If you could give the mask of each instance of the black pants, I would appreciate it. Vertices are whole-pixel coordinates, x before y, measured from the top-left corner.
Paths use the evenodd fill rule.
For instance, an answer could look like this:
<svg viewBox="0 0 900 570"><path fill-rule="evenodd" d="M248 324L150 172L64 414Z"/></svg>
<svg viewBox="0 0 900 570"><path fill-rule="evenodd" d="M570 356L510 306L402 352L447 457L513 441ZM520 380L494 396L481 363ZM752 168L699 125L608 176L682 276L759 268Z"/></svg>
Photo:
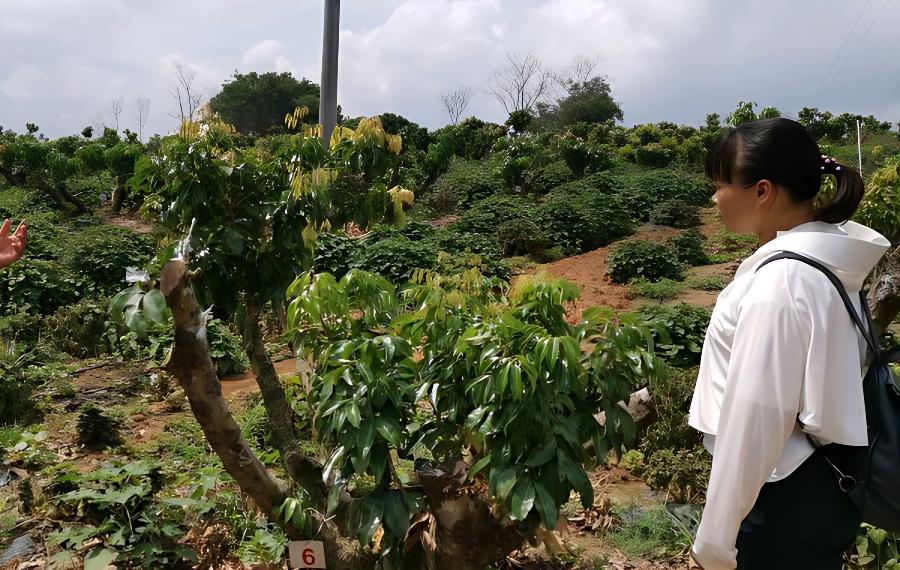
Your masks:
<svg viewBox="0 0 900 570"><path fill-rule="evenodd" d="M862 521L858 509L840 489L834 472L824 456L829 446L819 448L793 472L780 481L765 483L751 511L742 521L736 543L738 570L841 570L843 552L853 544Z"/></svg>

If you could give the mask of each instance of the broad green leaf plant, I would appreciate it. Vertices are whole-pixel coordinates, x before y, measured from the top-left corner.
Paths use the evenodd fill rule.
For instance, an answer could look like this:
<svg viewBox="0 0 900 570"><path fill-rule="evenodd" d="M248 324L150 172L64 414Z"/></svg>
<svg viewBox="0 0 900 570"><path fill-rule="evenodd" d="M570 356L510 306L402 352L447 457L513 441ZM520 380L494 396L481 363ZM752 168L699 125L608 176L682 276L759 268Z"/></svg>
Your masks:
<svg viewBox="0 0 900 570"><path fill-rule="evenodd" d="M660 359L653 355L652 332L644 319L603 308L589 309L575 325L566 320L566 305L577 299L578 289L570 283L541 276L521 279L512 290L499 280L485 278L474 271L450 278L419 272L411 285L398 289L381 277L353 269L338 281L329 274L303 273L289 289L288 324L300 356L314 361L311 401L316 405L315 428L320 441L332 450L324 474L335 498L353 476L371 476L376 489L363 500L358 538L368 545L380 523L385 531L381 546L403 541L411 514L428 505L425 495L408 487L399 462L414 461L418 471L425 463L466 458L469 480L484 479L491 499L514 521L540 521L547 528L555 528L560 508L575 490L586 508L593 504L593 489L585 467L606 460L609 451L620 453L636 440L636 424L619 402L664 371ZM594 419L599 410L605 412L605 426ZM590 441L594 452L585 451Z"/></svg>

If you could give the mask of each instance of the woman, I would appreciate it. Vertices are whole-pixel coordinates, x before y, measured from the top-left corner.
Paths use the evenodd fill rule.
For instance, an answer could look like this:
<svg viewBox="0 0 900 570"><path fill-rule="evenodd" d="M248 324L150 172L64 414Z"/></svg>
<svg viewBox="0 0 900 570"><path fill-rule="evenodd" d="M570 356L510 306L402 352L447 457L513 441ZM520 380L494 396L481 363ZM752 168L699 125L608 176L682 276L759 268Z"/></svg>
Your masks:
<svg viewBox="0 0 900 570"><path fill-rule="evenodd" d="M849 220L863 197L863 183L859 173L822 154L815 140L801 124L783 117L745 123L724 133L707 155L706 173L717 185L714 198L727 230L757 235L761 246L740 265L732 282L719 295L704 342L699 373L690 408L689 425L703 433L704 444L713 457L705 508L691 552L692 565L707 570L743 569L840 570L843 551L852 544L861 521L857 509L839 488L836 474L827 460L839 447L868 445L862 383L866 347L836 289L822 272L800 261L781 259L756 270L760 263L780 251L793 251L818 260L838 275L859 312L859 292L867 276L891 244L882 234ZM829 202L821 205L816 198L825 176L834 176L837 191ZM806 433L824 447L814 448Z"/></svg>
<svg viewBox="0 0 900 570"><path fill-rule="evenodd" d="M11 237L9 233L11 225L11 220L6 219L0 228L0 268L4 267L20 259L24 253L27 240L27 223L23 220Z"/></svg>

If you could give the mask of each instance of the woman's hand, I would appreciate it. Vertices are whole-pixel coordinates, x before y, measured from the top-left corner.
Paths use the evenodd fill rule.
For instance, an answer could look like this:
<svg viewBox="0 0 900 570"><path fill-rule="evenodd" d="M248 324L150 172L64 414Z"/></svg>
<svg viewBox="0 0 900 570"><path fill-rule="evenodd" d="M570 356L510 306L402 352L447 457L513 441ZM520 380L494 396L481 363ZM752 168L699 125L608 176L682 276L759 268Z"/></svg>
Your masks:
<svg viewBox="0 0 900 570"><path fill-rule="evenodd" d="M23 220L12 235L10 235L11 219L6 219L0 228L0 267L4 267L20 259L24 253L25 248L27 241L27 223Z"/></svg>

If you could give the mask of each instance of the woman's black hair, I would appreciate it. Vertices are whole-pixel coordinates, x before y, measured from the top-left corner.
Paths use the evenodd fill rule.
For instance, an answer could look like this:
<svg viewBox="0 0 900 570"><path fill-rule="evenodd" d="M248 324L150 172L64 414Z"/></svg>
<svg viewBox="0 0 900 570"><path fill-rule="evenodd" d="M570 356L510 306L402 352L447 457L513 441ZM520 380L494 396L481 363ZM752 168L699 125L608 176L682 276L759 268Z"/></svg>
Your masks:
<svg viewBox="0 0 900 570"><path fill-rule="evenodd" d="M816 141L803 125L793 120L779 117L745 122L736 127L728 128L714 143L706 157L705 169L707 177L716 182L749 186L764 178L783 187L796 203L814 199L822 187L823 175L835 175L836 189L832 200L816 209L815 220L838 224L848 220L858 208L864 193L863 179L855 169L832 161L826 162Z"/></svg>

